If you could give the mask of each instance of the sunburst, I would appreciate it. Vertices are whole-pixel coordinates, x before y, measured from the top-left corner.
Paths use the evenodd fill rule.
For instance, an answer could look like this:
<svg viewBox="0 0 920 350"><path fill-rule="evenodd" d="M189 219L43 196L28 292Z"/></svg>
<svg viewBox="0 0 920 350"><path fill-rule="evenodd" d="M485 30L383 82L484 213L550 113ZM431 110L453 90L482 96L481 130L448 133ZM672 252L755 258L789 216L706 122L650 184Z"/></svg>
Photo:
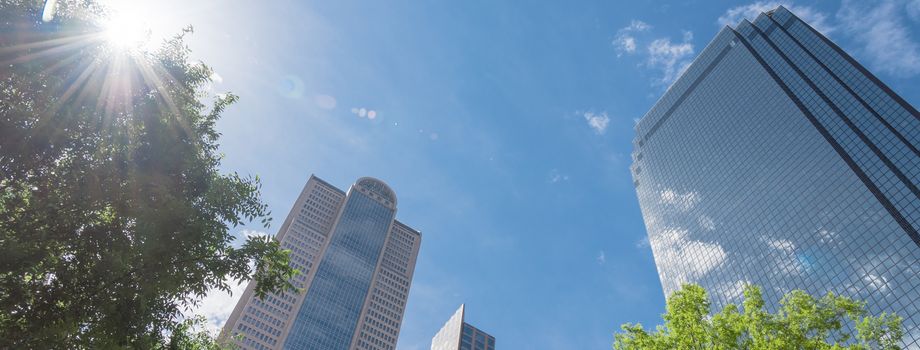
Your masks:
<svg viewBox="0 0 920 350"><path fill-rule="evenodd" d="M43 23L33 24L34 31L0 35L6 36L0 43L8 44L0 47L0 66L41 63L44 68L43 74L58 76L67 82L51 110L43 111L42 115L52 115L58 109L69 104L91 106L102 113L107 120L130 117L136 99L146 96L154 96L168 112L178 112L166 85L175 81L154 55L149 23L157 18L141 10L139 1L108 0L100 2L101 15L94 18L67 19L68 25L63 25L62 19L56 17L55 11L68 5L66 1L47 0L41 17Z"/></svg>

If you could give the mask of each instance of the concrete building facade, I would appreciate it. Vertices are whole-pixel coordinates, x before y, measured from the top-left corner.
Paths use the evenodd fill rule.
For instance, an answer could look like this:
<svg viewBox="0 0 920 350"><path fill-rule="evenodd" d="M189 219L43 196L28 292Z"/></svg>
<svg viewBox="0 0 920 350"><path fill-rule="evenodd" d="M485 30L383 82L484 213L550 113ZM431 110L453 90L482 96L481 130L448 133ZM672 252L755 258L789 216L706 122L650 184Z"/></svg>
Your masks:
<svg viewBox="0 0 920 350"><path fill-rule="evenodd" d="M462 304L434 337L431 344L431 350L495 350L495 338L464 321L465 317L465 305Z"/></svg>

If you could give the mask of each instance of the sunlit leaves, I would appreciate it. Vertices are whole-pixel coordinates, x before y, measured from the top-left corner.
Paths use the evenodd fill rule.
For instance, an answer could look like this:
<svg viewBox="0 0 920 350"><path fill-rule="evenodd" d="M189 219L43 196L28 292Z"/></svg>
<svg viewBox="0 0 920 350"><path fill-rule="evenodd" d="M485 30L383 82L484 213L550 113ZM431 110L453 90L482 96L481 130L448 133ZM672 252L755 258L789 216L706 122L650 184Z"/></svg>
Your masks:
<svg viewBox="0 0 920 350"><path fill-rule="evenodd" d="M94 38L91 18L101 9L91 1L59 1L53 21L41 22L43 1L0 0L0 82L0 310L0 348L165 348L172 333L180 337L171 344L183 344L200 340L180 319L183 311L213 288L228 290L228 283L255 278L259 296L269 291L294 290L289 281L297 272L288 265L289 256L272 237L250 238L241 244L236 241L231 228L257 221L267 227L270 213L260 199L259 178L221 173L216 123L222 112L238 98L232 94L222 95L205 104L212 71L206 65L191 61L183 39L189 28L154 51L120 54Z"/></svg>
<svg viewBox="0 0 920 350"><path fill-rule="evenodd" d="M658 327L655 332L648 332L640 325L627 324L622 326L623 332L615 334L614 350L705 349L727 350L732 349L769 350L793 349L816 350L891 350L900 349L899 345L903 336L900 316L884 313L878 316L868 315L864 303L830 293L820 298L816 298L802 291L792 291L781 300L778 310L774 313L767 311L759 287L747 286L744 292L745 299L741 306L730 304L717 313L710 315L710 306L704 289L696 285L685 285L682 289L671 295L667 302L667 312L663 315L664 325ZM855 328L856 334L851 333Z"/></svg>

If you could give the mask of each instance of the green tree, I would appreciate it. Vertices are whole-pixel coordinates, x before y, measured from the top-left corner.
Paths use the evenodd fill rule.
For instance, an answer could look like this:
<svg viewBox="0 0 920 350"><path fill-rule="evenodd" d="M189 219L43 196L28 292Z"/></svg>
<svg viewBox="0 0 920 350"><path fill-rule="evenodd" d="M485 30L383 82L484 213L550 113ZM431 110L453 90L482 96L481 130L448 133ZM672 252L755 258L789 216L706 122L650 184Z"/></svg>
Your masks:
<svg viewBox="0 0 920 350"><path fill-rule="evenodd" d="M657 327L654 332L647 331L639 324L626 324L621 327L623 332L615 334L614 350L712 349L721 350L747 349L756 350L777 350L794 349L817 350L827 349L842 350L899 350L902 337L901 318L894 314L884 313L878 316L871 316L867 311L864 303L830 293L818 299L798 289L784 296L776 313L766 311L760 288L755 286L747 286L744 292L744 300L741 306L729 304L716 314L710 315L710 304L705 290L697 285L684 285L681 290L674 292L668 299L662 325ZM851 329L856 329L856 335L852 334Z"/></svg>
<svg viewBox="0 0 920 350"><path fill-rule="evenodd" d="M159 350L223 350L231 347L227 345L219 342L209 333L205 330L207 321L203 316L197 316L185 320L173 329L170 335L168 343L163 346L158 346Z"/></svg>
<svg viewBox="0 0 920 350"><path fill-rule="evenodd" d="M236 243L230 228L257 220L268 227L270 214L260 198L258 178L221 173L216 122L222 112L238 98L230 93L210 99L206 92L213 71L203 64L192 62L183 40L190 28L151 51L118 48L104 42L97 24L106 9L90 0L58 0L53 19L42 20L44 0L0 0L0 348L188 348L198 338L182 320L182 312L197 302L211 289L229 290L228 281L256 279L258 295L293 289L288 280L298 272L290 267L288 254L272 237L249 237L243 244Z"/></svg>

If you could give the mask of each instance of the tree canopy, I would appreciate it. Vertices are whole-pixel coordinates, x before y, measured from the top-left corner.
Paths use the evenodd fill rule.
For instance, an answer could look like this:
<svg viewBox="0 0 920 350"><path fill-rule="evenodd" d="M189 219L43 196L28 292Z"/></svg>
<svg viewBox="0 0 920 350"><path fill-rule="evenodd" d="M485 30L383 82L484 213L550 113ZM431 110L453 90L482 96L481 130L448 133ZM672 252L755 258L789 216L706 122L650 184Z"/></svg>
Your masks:
<svg viewBox="0 0 920 350"><path fill-rule="evenodd" d="M194 338L181 314L212 289L229 290L229 281L257 280L257 294L292 289L289 279L298 272L290 267L288 255L272 237L249 237L240 245L230 228L255 221L268 227L270 213L260 199L259 178L221 172L216 123L223 111L238 99L232 93L214 96L207 91L213 71L203 63L191 61L184 40L190 28L152 50L114 48L102 39L97 22L106 9L90 0L57 1L53 17L43 20L44 0L0 0L0 155L0 348L159 348L169 345L171 333L186 335L172 345Z"/></svg>
<svg viewBox="0 0 920 350"><path fill-rule="evenodd" d="M813 350L867 350L871 349L886 350L899 349L903 333L900 316L888 313L872 316L867 312L865 303L831 293L818 298L799 290L793 291L784 296L777 311L773 313L767 312L760 288L756 286L747 286L744 292L744 300L741 306L730 304L717 313L711 315L710 304L705 290L697 285L686 285L668 298L662 324L653 331L647 331L639 324L626 324L622 326L623 332L615 334L614 350L710 349L723 350L737 349L766 350L802 349Z"/></svg>

